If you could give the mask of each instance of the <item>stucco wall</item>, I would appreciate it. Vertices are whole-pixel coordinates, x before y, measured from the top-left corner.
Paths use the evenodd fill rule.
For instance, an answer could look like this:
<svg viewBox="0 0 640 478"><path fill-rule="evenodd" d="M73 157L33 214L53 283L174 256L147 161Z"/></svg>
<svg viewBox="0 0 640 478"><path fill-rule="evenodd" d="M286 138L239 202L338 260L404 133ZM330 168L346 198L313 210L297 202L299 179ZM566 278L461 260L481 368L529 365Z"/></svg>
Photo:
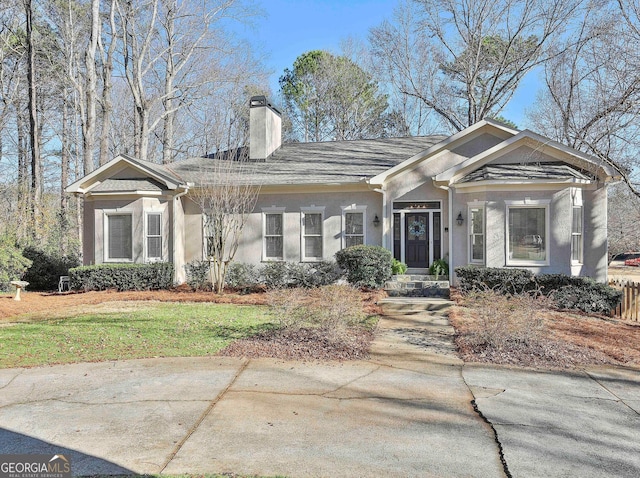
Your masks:
<svg viewBox="0 0 640 478"><path fill-rule="evenodd" d="M584 259L582 265L572 265L571 255L572 198L570 188L549 190L533 191L501 191L466 193L454 192L453 199L454 217L460 210L465 220L462 227L454 225L453 246L453 267L469 265L468 205L474 201L485 202L485 266L490 267L509 267L526 268L537 274L561 273L569 275L589 276L601 281L606 281L606 189L591 190L583 191L584 213ZM525 201L549 200L548 265L533 266L529 265L507 265L506 237L507 219L507 201Z"/></svg>
<svg viewBox="0 0 640 478"><path fill-rule="evenodd" d="M254 210L250 215L243 231L241 242L235 257L235 262L258 264L263 262L263 208L284 208L283 216L284 242L284 260L297 262L301 260L301 209L308 207L324 207L323 236L323 259L333 259L335 253L342 248L342 208L353 205L366 206L365 227L365 240L368 245L382 245L382 226L374 227L373 220L376 214L382 222L382 196L378 193L368 190L357 192L329 192L261 194ZM186 262L194 260L202 260L203 249L202 218L196 205L189 200L185 201L185 225L186 235L185 242Z"/></svg>
<svg viewBox="0 0 640 478"><path fill-rule="evenodd" d="M133 262L140 263L144 262L145 244L145 222L144 213L149 212L162 212L162 233L163 237L162 246L163 260L170 260L171 241L170 226L170 218L167 199L154 197L125 197L116 199L97 199L85 202L85 234L93 232L94 241L84 241L86 246L88 242L92 242L93 252L90 247L86 247L84 261L85 264L99 264L105 262L105 249L104 231L105 211L112 211L132 213L133 243ZM131 262L124 260L120 262ZM84 236L88 238L92 236Z"/></svg>

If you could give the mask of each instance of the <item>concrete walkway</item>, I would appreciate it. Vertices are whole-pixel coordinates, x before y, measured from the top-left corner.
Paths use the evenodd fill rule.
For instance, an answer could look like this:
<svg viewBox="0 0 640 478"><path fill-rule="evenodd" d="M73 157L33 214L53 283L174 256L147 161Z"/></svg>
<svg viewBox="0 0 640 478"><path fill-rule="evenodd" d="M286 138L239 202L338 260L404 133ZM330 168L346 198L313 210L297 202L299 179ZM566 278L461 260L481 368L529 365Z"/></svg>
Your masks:
<svg viewBox="0 0 640 478"><path fill-rule="evenodd" d="M0 453L56 453L71 457L73 474L166 473L232 473L302 477L375 477L539 476L635 476L640 475L640 373L628 370L604 369L572 374L535 372L465 365L454 355L453 332L444 315L449 302L438 300L389 300L369 361L324 364L224 358L156 359L0 370ZM474 410L474 398L481 415Z"/></svg>

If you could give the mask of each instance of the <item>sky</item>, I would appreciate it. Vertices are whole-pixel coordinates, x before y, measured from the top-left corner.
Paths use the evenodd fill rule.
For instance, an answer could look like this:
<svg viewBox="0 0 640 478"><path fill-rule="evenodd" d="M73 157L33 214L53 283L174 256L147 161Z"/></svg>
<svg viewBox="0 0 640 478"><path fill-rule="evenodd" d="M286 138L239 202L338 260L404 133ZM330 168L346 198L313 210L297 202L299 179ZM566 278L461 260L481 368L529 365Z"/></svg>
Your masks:
<svg viewBox="0 0 640 478"><path fill-rule="evenodd" d="M245 36L265 54L265 63L271 71L270 84L274 94L278 91L278 79L286 68L291 68L294 61L299 55L310 50L323 49L339 53L341 41L349 37L366 40L369 29L380 24L383 20L392 18L394 8L398 2L394 0L256 0L264 14L255 20L253 26L245 31ZM525 108L532 105L536 95L539 79L535 72L531 72L523 81L516 94L501 115L515 122L521 128L526 127Z"/></svg>

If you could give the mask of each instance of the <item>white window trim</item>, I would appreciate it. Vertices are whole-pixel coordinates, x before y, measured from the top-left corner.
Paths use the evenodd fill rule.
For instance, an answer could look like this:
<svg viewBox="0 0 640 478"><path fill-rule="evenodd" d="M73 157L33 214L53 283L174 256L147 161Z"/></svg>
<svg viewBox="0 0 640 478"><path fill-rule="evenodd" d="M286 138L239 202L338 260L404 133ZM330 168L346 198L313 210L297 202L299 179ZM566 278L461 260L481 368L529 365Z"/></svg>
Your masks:
<svg viewBox="0 0 640 478"><path fill-rule="evenodd" d="M468 245L467 252L469 264L478 265L484 265L486 262L486 243L487 245L486 236L486 201L476 201L467 203L467 221L468 235L467 233ZM483 227L482 233L483 239L483 260L474 260L472 256L472 250L473 246L471 238L473 234L472 229L472 222L471 220L472 216L471 211L474 209L482 209Z"/></svg>
<svg viewBox="0 0 640 478"><path fill-rule="evenodd" d="M532 200L526 197L525 200L513 201L505 201L506 206L505 215L505 254L507 266L546 266L550 265L550 258L549 239L551 234L550 227L549 207L551 200ZM509 232L509 208L516 208L520 209L525 208L541 208L545 210L545 248L546 256L544 261L523 260L509 258L509 245L510 241Z"/></svg>
<svg viewBox="0 0 640 478"><path fill-rule="evenodd" d="M163 220L163 211L146 210L144 214L144 252L145 262L161 262L165 260L164 253ZM149 215L160 215L160 231L159 238L160 236L161 246L160 250L161 254L160 257L148 257L148 237L158 237L157 235L148 235L148 219Z"/></svg>
<svg viewBox="0 0 640 478"><path fill-rule="evenodd" d="M342 242L341 247L342 249L346 248L347 235L346 230L346 213L363 213L363 231L362 236L363 240L363 244L367 244L366 240L367 236L367 216L366 212L367 206L353 204L349 206L342 206L342 228L341 226L342 234ZM360 235L354 234L349 234L349 236L358 236Z"/></svg>
<svg viewBox="0 0 640 478"><path fill-rule="evenodd" d="M273 206L275 207L262 208L262 262L277 262L285 260L285 252L284 254L285 246L284 242L285 234L285 226L284 217L285 207L277 207ZM283 239L282 257L268 257L266 251L266 214L277 214L281 215L282 225L282 241Z"/></svg>
<svg viewBox="0 0 640 478"><path fill-rule="evenodd" d="M134 250L135 246L134 239L134 214L132 210L122 209L123 210L114 209L110 210L103 210L103 231L104 263L130 263L134 262ZM131 258L109 258L109 216L126 215L131 216L131 223L132 225L131 230Z"/></svg>
<svg viewBox="0 0 640 478"><path fill-rule="evenodd" d="M324 222L325 214L325 206L319 207L313 205L309 207L300 207L300 252L301 262L318 262L324 260L325 244L324 238L325 228ZM305 232L304 223L305 214L321 214L321 247L323 256L319 257L307 257L305 254L305 242L304 240L306 236Z"/></svg>
<svg viewBox="0 0 640 478"><path fill-rule="evenodd" d="M584 207L581 188L572 188L571 195L571 244L571 263L575 265L583 264L584 260ZM581 232L578 234L573 232L573 221L575 208L580 208L581 220ZM577 261L573 259L573 237L578 235L580 236L580 257Z"/></svg>

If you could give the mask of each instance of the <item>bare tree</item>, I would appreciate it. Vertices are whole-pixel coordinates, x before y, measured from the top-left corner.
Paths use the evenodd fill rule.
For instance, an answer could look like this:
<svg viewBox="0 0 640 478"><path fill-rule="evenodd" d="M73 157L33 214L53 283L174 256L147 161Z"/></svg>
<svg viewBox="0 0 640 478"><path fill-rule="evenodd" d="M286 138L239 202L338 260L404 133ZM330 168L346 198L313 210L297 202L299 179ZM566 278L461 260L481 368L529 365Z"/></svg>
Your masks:
<svg viewBox="0 0 640 478"><path fill-rule="evenodd" d="M210 278L216 292L222 293L228 265L233 261L238 248L241 235L249 215L254 209L260 189L259 185L252 183L255 163L248 162L248 148L234 148L217 154L199 173L200 181L193 189L190 196L203 212L206 254L210 265Z"/></svg>
<svg viewBox="0 0 640 478"><path fill-rule="evenodd" d="M419 0L412 4L404 3L398 8L394 22L386 22L370 31L370 41L381 66L392 82L403 94L417 98L436 113L443 124L453 131L459 131L488 116L496 116L510 100L523 77L535 67L544 63L549 57L547 50L553 40L559 37L576 12L581 0L491 0L472 2L461 0Z"/></svg>
<svg viewBox="0 0 640 478"><path fill-rule="evenodd" d="M536 129L551 138L594 156L615 169L634 194L640 198L638 171L638 142L640 138L640 61L640 38L638 9L633 7L636 3L619 0L615 2L601 1L591 3L574 34L558 47L557 55L549 61L545 68L546 89L539 97L536 107L529 116Z"/></svg>

